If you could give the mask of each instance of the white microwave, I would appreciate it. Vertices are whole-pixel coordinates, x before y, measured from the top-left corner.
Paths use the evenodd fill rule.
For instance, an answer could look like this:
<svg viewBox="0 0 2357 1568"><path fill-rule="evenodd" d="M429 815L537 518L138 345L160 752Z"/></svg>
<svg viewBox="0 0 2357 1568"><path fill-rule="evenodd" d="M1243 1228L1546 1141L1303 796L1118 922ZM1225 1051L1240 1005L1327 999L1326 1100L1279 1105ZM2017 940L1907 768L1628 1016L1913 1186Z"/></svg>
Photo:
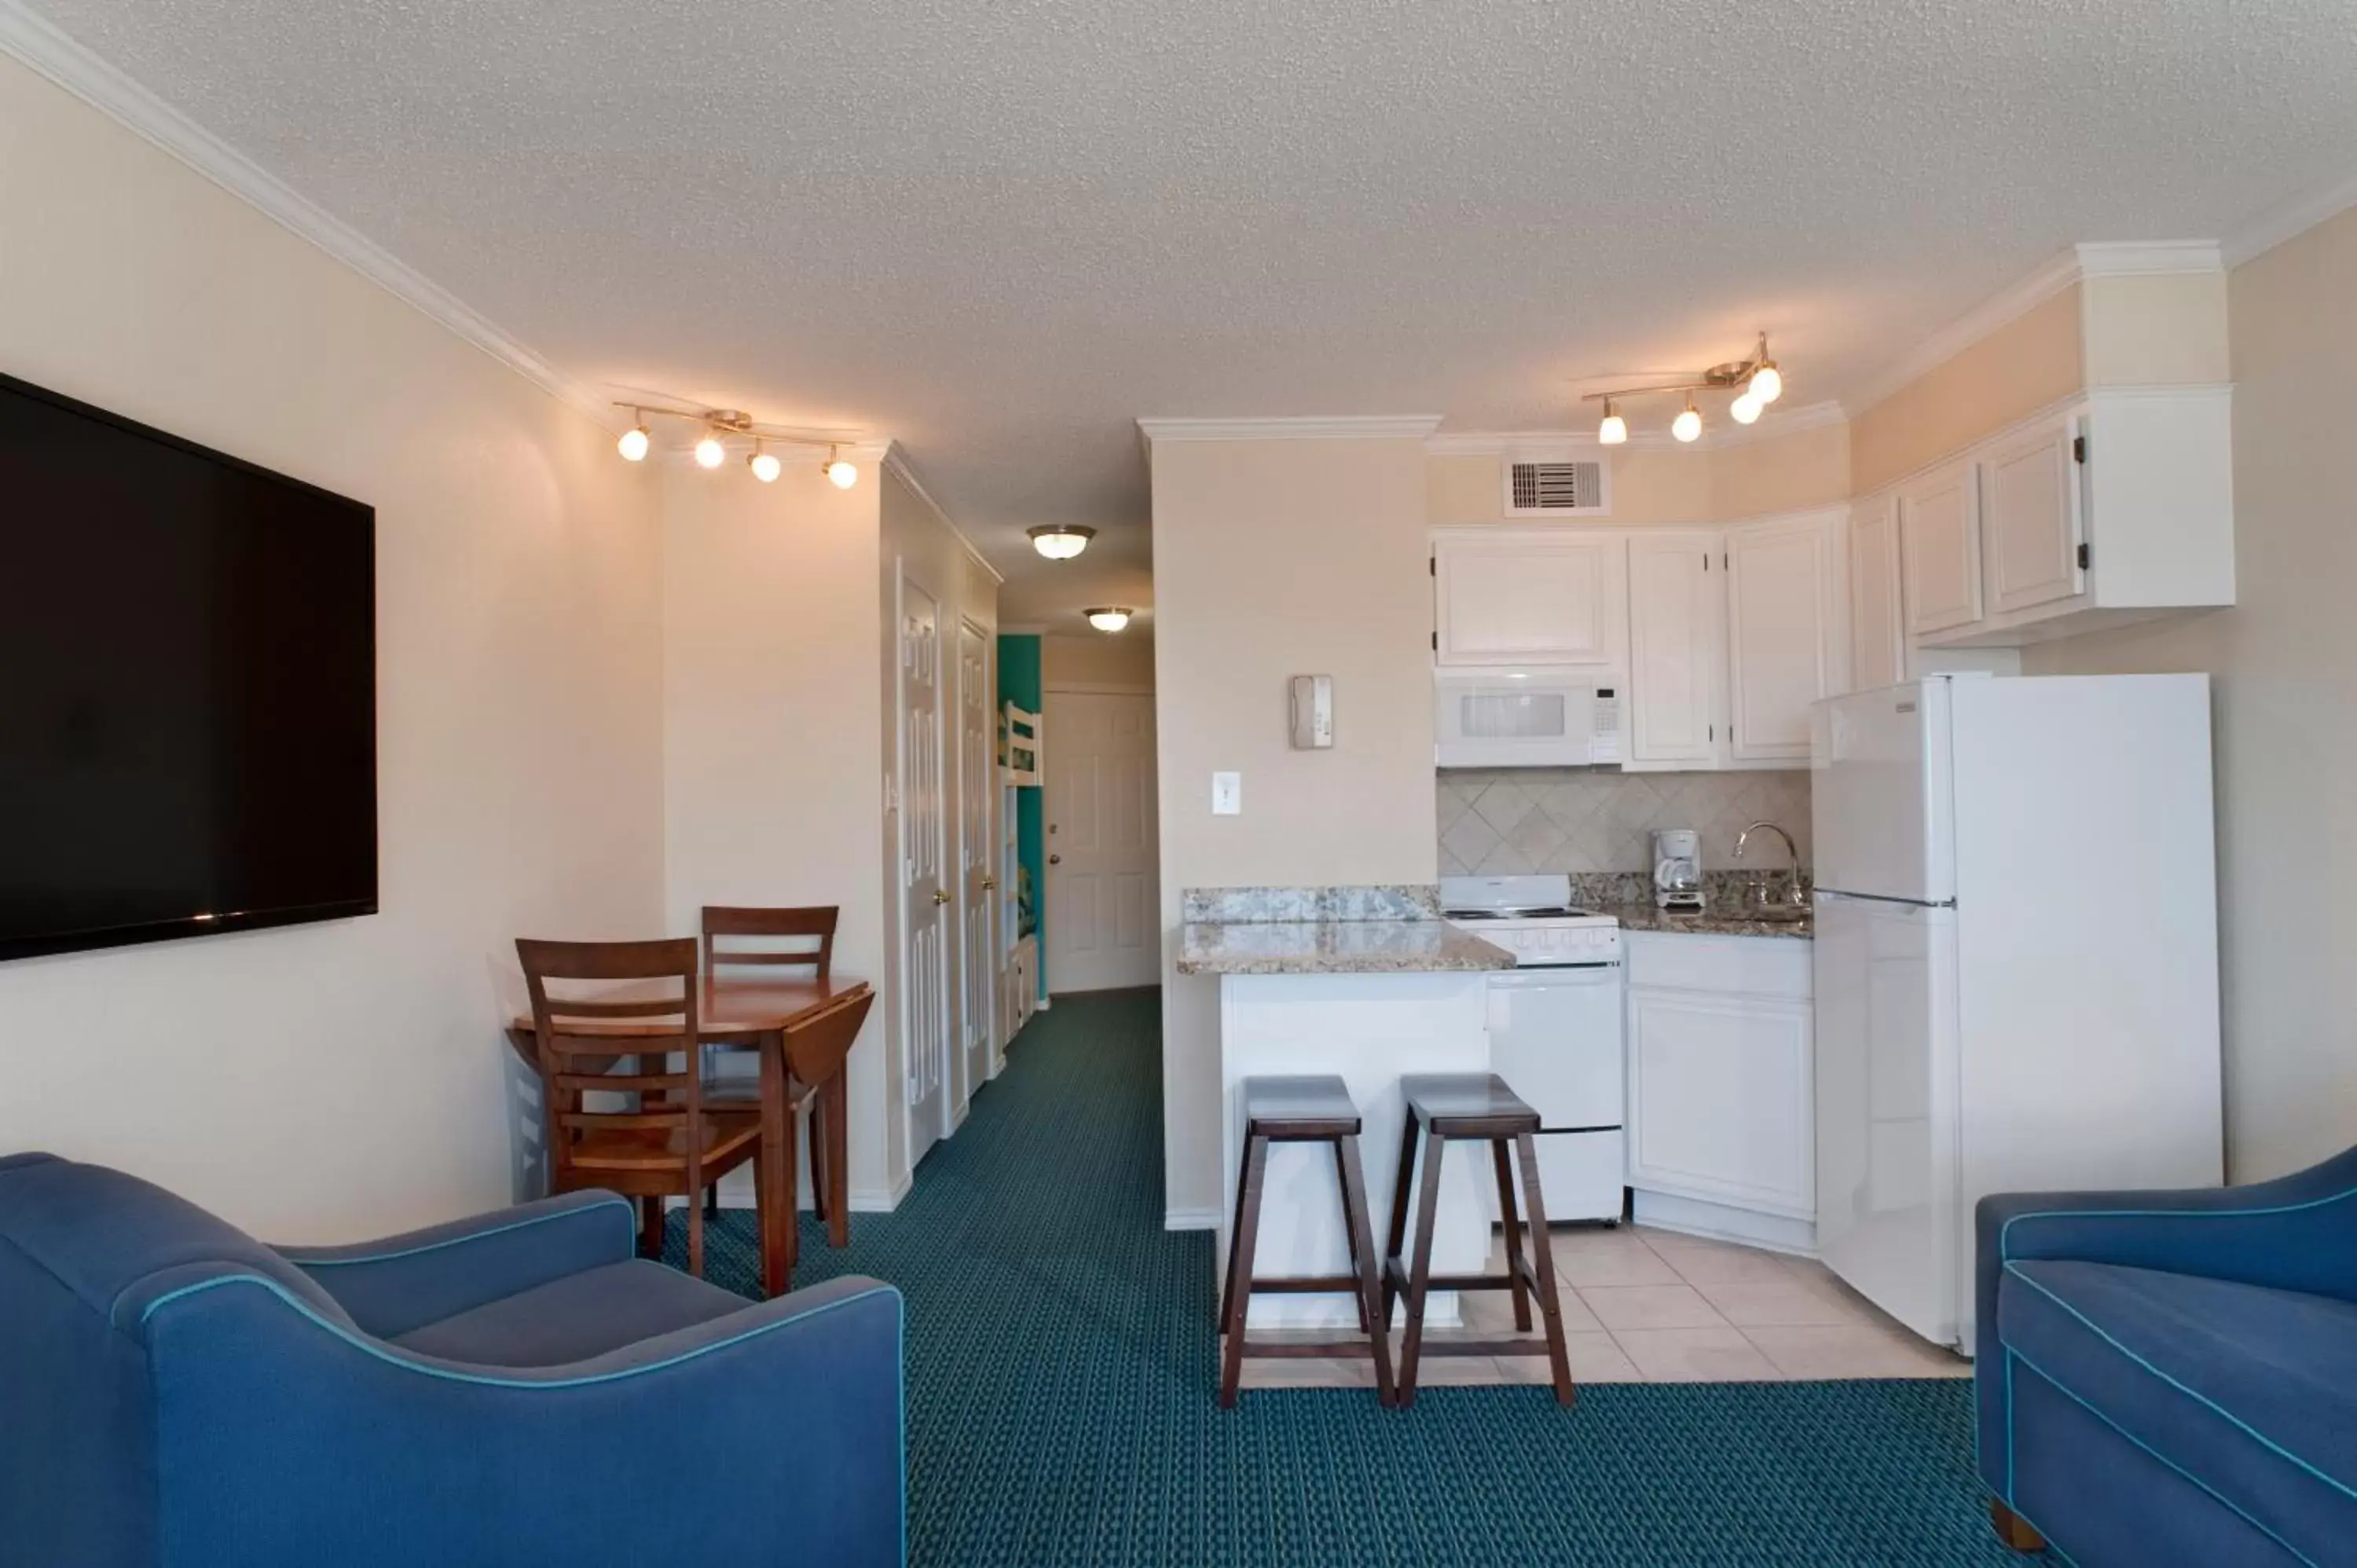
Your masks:
<svg viewBox="0 0 2357 1568"><path fill-rule="evenodd" d="M1537 670L1489 671L1446 670L1436 672L1437 765L1446 768L1555 767L1618 766L1622 760L1621 733L1622 683L1613 675Z"/></svg>

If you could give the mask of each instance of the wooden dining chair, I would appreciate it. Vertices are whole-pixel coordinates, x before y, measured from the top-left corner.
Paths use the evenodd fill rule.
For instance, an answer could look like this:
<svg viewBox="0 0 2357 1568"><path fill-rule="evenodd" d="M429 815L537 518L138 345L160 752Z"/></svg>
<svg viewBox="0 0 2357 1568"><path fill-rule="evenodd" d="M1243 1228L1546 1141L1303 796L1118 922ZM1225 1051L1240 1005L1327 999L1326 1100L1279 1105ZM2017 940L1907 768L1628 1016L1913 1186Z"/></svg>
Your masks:
<svg viewBox="0 0 2357 1568"><path fill-rule="evenodd" d="M660 1255L664 1197L687 1197L689 1271L704 1274L705 1215L694 1200L724 1173L756 1157L760 1149L760 1120L705 1108L703 1098L698 1012L697 945L694 939L607 943L517 940L516 947L529 990L546 1115L551 1193L599 1187L639 1199L642 1250ZM587 1101L591 1094L627 1096L630 1110L591 1110ZM553 994L553 984L572 991L584 983L594 988L587 994Z"/></svg>
<svg viewBox="0 0 2357 1568"><path fill-rule="evenodd" d="M832 946L840 907L759 908L705 906L701 911L705 971L716 974L718 967L813 967L815 979L825 980L830 974ZM817 940L815 947L790 950L723 941L732 938L770 940L798 938Z"/></svg>
<svg viewBox="0 0 2357 1568"><path fill-rule="evenodd" d="M757 983L776 970L808 967L818 981L830 976L833 941L840 913L837 906L793 907L748 907L704 906L700 914L705 972L717 981L726 970L737 972L728 978ZM825 1176L819 1163L827 1141L824 1110L813 1102L806 1086L795 1086L797 1096L789 1111L790 1117L808 1109L812 1116L811 1152L813 1189L818 1218L827 1219ZM740 1103L749 1089L731 1081L718 1090L733 1107ZM716 1217L719 1211L716 1185L706 1191L706 1212ZM791 939L814 940L815 945L786 949L773 944ZM786 1164L791 1174L794 1163L791 1148Z"/></svg>

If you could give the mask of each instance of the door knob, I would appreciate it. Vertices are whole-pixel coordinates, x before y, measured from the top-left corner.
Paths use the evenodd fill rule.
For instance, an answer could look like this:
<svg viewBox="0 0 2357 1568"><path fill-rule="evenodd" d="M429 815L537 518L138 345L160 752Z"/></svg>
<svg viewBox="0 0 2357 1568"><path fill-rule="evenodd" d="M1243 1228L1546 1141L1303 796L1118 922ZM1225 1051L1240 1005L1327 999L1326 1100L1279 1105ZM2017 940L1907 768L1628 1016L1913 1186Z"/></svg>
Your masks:
<svg viewBox="0 0 2357 1568"><path fill-rule="evenodd" d="M937 889L932 895L933 902L937 905L946 905L952 901L952 895L947 889Z"/></svg>
<svg viewBox="0 0 2357 1568"><path fill-rule="evenodd" d="M1051 854L1049 857L1049 865L1060 865L1060 855Z"/></svg>
<svg viewBox="0 0 2357 1568"><path fill-rule="evenodd" d="M996 890L998 885L996 876L985 876L983 880L981 886L985 891Z"/></svg>

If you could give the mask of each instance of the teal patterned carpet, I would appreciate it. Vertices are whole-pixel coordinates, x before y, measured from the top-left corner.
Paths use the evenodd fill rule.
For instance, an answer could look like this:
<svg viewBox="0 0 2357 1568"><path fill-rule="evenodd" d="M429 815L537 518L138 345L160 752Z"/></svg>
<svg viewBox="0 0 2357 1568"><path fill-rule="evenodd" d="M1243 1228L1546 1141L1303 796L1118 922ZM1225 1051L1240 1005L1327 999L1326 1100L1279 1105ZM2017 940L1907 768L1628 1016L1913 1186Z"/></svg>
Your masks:
<svg viewBox="0 0 2357 1568"><path fill-rule="evenodd" d="M1411 1412L1380 1412L1366 1394L1341 1390L1248 1391L1233 1412L1217 1410L1211 1237L1164 1231L1157 998L1146 992L1060 1000L1016 1042L1007 1072L980 1090L966 1125L922 1161L910 1196L894 1214L854 1216L852 1246L837 1253L805 1216L799 1284L854 1272L896 1283L908 1297L909 1551L919 1567L1050 1568L1054 1565L1935 1564L2020 1563L1993 1540L1970 1462L1969 1381L1588 1386L1567 1412L1542 1387L1425 1388ZM730 1211L713 1240L709 1277L750 1296L758 1294L751 1215ZM683 1215L673 1215L672 1260L683 1261Z"/></svg>

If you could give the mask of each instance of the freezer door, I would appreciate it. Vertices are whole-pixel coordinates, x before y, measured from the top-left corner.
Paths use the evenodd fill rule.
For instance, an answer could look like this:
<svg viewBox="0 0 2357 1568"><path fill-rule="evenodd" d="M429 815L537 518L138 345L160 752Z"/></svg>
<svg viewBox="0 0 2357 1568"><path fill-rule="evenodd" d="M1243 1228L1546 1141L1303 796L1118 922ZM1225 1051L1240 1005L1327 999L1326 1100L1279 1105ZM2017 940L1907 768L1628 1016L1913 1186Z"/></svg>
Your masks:
<svg viewBox="0 0 2357 1568"><path fill-rule="evenodd" d="M1956 1345L1960 1337L1960 1207L1958 1149L1954 911L1822 895L1817 908L1813 951L1816 1019L1817 1242L1823 1262L1884 1310L1935 1344Z"/></svg>
<svg viewBox="0 0 2357 1568"><path fill-rule="evenodd" d="M1950 684L1944 677L1820 701L1813 709L1812 786L1814 871L1817 887L1867 897L1939 905L1954 898L1952 761L1949 742Z"/></svg>

